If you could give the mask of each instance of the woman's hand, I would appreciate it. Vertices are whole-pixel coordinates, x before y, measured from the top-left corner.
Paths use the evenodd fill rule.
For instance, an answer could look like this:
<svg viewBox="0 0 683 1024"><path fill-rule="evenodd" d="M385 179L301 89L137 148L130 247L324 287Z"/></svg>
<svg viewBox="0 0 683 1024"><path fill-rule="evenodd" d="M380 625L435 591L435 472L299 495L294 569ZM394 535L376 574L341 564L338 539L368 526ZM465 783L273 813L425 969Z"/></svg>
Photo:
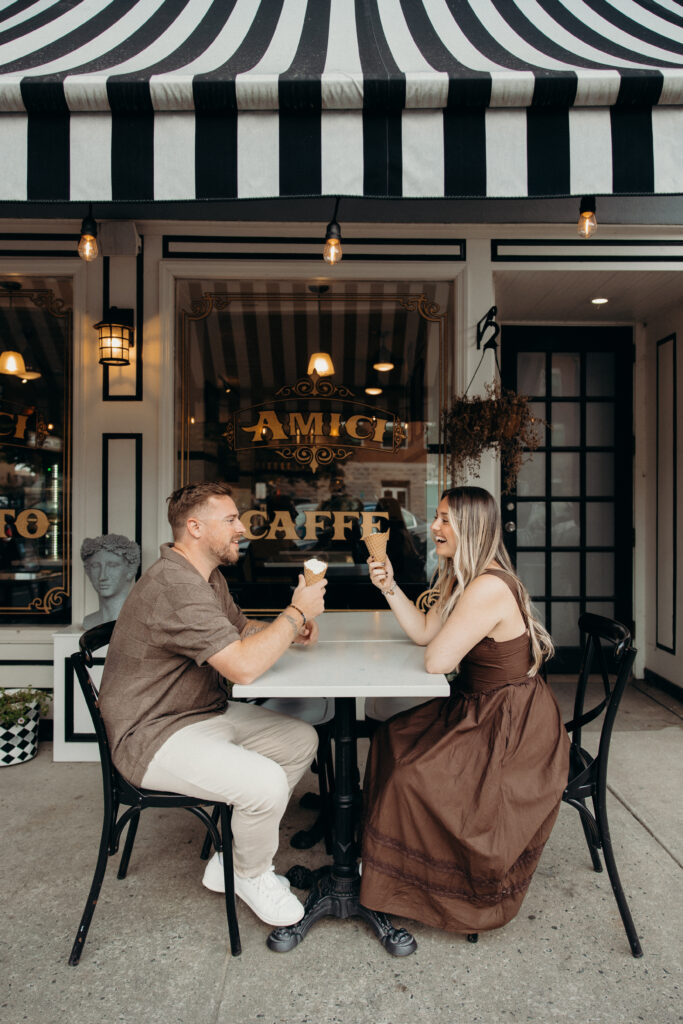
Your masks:
<svg viewBox="0 0 683 1024"><path fill-rule="evenodd" d="M372 583L382 591L389 590L394 586L394 573L392 565L387 557L383 563L370 557L367 560L370 570L370 579Z"/></svg>

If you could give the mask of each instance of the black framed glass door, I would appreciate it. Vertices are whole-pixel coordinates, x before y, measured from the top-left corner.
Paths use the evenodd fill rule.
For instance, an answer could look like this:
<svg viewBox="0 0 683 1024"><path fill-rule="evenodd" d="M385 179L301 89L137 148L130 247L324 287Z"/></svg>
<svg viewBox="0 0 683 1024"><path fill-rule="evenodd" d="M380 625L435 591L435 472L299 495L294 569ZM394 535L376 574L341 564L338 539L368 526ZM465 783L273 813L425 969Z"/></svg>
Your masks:
<svg viewBox="0 0 683 1024"><path fill-rule="evenodd" d="M619 620L632 627L632 564L633 530L632 465L633 454L632 405L633 342L631 329L611 327L530 327L513 325L502 328L502 385L529 396L536 415L550 425L543 429L542 445L525 459L514 493L501 495L506 545L542 619L552 635L558 651L551 667L554 672L577 670L581 645L577 622L582 611L591 611Z"/></svg>

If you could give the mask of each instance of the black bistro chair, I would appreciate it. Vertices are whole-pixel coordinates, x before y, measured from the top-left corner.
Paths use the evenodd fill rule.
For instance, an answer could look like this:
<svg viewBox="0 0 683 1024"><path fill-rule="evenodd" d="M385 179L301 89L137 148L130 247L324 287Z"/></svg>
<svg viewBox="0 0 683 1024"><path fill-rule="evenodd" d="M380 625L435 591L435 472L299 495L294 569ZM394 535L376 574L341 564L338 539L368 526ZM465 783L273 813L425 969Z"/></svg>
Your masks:
<svg viewBox="0 0 683 1024"><path fill-rule="evenodd" d="M579 619L579 627L585 638L572 720L565 725L571 739L569 780L562 799L579 812L594 871L601 872L602 866L598 850L602 849L609 877L633 956L641 957L643 953L616 867L608 823L606 800L609 747L615 720L622 696L631 676L636 650L632 645L630 631L618 621L585 612ZM603 716L597 752L594 756L582 747L582 727ZM604 694L594 707L584 710L590 676L599 676ZM589 797L592 802L592 814L585 803Z"/></svg>
<svg viewBox="0 0 683 1024"><path fill-rule="evenodd" d="M109 644L115 622L109 622L88 630L79 638L80 651L70 656L97 735L102 770L104 812L99 852L91 887L69 960L70 966L78 965L98 899L109 857L117 853L122 832L129 825L117 875L120 880L126 876L141 811L149 807L165 808L178 807L188 810L202 821L216 849L223 850L226 906L231 952L234 957L242 953L235 904L232 852L231 807L225 804L216 805L216 822L206 810L207 801L179 794L149 790L134 786L125 780L113 765L105 728L98 706L98 692L88 670L93 664L93 653ZM208 855L209 843L205 843L202 852L203 857ZM220 832L216 823L220 816ZM120 807L126 808L119 817Z"/></svg>
<svg viewBox="0 0 683 1024"><path fill-rule="evenodd" d="M585 612L579 619L579 627L585 638L572 718L565 726L571 740L569 779L561 799L579 812L594 870L601 873L602 865L598 851L602 849L610 880L634 958L641 957L643 953L616 867L608 823L606 801L608 756L613 727L622 696L631 676L632 667L637 651L632 645L630 631L618 621ZM597 753L592 755L582 747L581 731L584 726L596 720L603 716ZM602 697L594 707L584 710L590 676L599 676L603 692ZM467 935L469 942L478 942L478 932ZM590 797L593 811L585 805Z"/></svg>

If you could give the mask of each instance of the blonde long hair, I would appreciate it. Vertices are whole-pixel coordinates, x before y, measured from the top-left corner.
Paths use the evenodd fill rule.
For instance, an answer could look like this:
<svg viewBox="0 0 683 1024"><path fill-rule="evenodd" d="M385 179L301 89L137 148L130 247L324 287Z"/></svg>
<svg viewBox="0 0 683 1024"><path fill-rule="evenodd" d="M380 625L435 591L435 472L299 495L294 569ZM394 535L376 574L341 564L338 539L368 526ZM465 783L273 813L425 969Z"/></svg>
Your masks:
<svg viewBox="0 0 683 1024"><path fill-rule="evenodd" d="M554 647L551 637L533 613L528 592L515 572L502 540L501 520L498 504L489 492L480 487L462 486L445 490L440 498L448 501L448 518L456 539L454 558L440 558L436 583L439 593L437 606L443 621L449 616L469 583L484 572L491 562L495 560L512 582L528 629L532 664L527 675L534 676L543 662L553 656Z"/></svg>

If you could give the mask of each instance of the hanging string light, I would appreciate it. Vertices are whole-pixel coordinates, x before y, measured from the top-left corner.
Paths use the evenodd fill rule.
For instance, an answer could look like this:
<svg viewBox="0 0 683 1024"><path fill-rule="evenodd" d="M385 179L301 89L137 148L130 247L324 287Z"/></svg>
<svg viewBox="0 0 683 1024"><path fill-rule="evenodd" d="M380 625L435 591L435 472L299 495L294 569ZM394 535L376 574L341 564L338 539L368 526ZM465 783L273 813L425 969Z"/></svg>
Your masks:
<svg viewBox="0 0 683 1024"><path fill-rule="evenodd" d="M93 261L98 257L97 230L97 224L92 215L92 204L90 204L88 214L83 220L81 226L81 235L78 247L78 254L80 258L87 262Z"/></svg>
<svg viewBox="0 0 683 1024"><path fill-rule="evenodd" d="M333 266L342 260L341 232L340 227L337 221L337 215L340 201L340 197L337 197L332 220L328 223L325 234L325 238L323 252L323 258L329 265Z"/></svg>
<svg viewBox="0 0 683 1024"><path fill-rule="evenodd" d="M577 230L579 235L583 238L589 238L594 234L597 229L596 210L596 203L595 196L583 196L580 203L580 209Z"/></svg>

